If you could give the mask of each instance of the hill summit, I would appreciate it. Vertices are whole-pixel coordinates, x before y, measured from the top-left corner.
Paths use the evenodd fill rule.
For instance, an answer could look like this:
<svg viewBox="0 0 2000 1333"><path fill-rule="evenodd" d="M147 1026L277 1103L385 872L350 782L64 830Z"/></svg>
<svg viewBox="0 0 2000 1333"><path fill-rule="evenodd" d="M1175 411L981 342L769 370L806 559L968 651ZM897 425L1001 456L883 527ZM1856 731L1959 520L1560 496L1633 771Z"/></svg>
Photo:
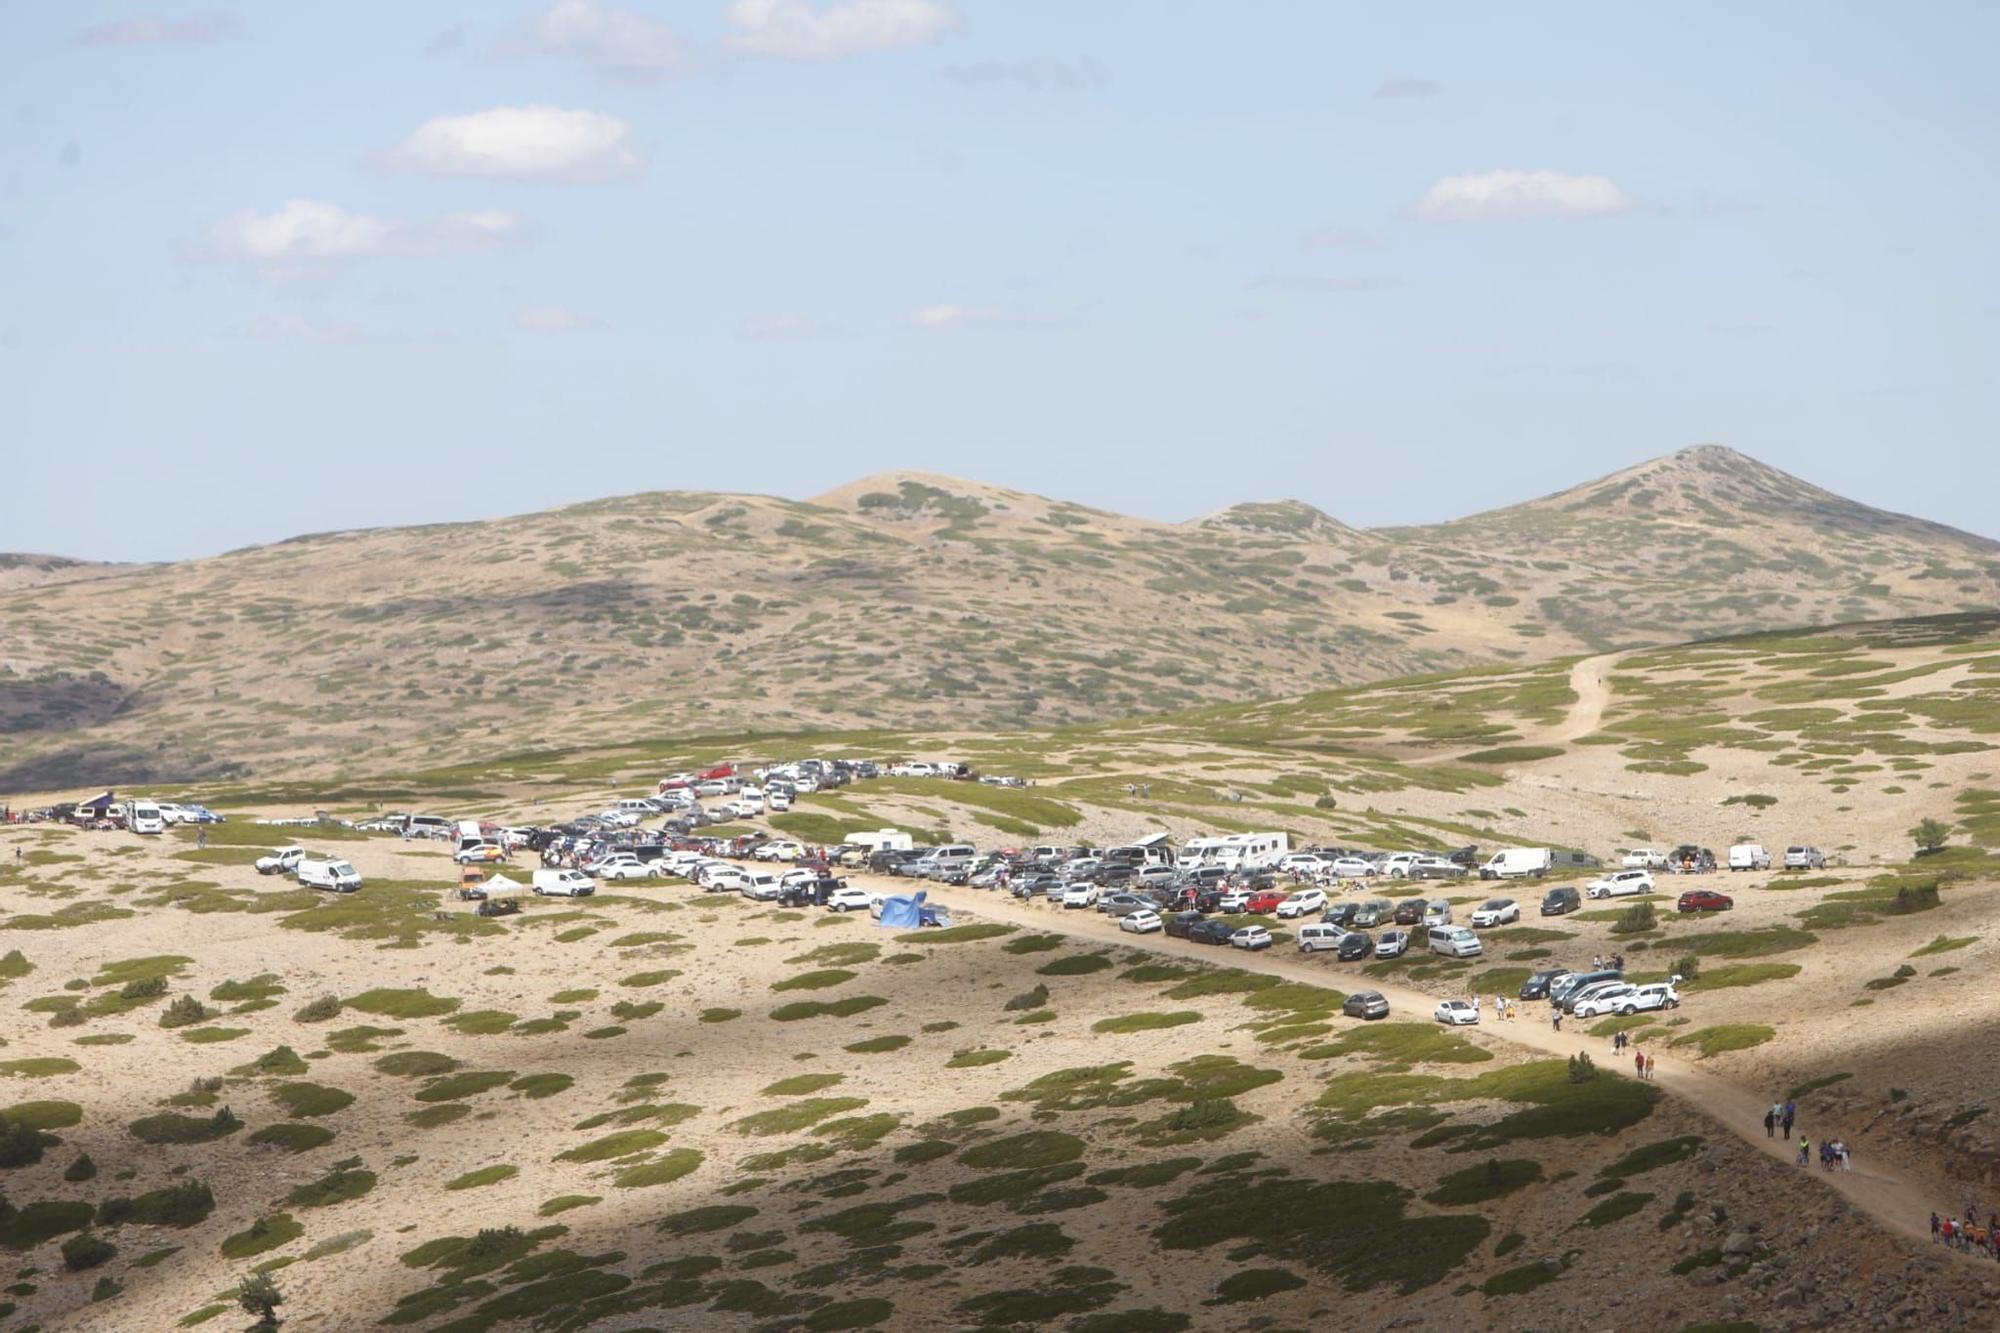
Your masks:
<svg viewBox="0 0 2000 1333"><path fill-rule="evenodd" d="M1684 450L1546 498L1430 527L1356 529L1296 500L1235 505L1190 523L1162 523L920 471L874 476L804 502L752 495L656 491L486 522L325 534L171 565L50 570L58 580L0 589L0 732L10 737L0 790L186 776L309 773L352 762L449 763L562 738L570 745L700 732L853 727L984 729L1118 717L1439 670L1767 629L1983 609L2000 600L2000 543L1846 500L1723 448Z"/></svg>

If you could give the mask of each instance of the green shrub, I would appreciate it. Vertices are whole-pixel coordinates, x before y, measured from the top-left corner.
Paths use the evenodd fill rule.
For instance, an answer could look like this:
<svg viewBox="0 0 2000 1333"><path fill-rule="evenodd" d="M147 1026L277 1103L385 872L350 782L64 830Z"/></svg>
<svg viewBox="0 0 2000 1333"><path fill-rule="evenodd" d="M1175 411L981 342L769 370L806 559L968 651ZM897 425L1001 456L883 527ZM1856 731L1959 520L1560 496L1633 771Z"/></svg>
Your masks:
<svg viewBox="0 0 2000 1333"><path fill-rule="evenodd" d="M343 1010L342 1003L337 996L327 995L314 1000L299 1009L294 1015L295 1021L302 1023L317 1023L331 1020L339 1016Z"/></svg>
<svg viewBox="0 0 2000 1333"><path fill-rule="evenodd" d="M128 1131L143 1142L154 1145L207 1143L225 1137L242 1128L243 1122L225 1105L206 1118L191 1117L171 1112L145 1117L131 1123Z"/></svg>
<svg viewBox="0 0 2000 1333"><path fill-rule="evenodd" d="M1654 907L1649 903L1636 903L1627 908L1611 926L1611 933L1621 935L1643 933L1657 928L1657 919Z"/></svg>
<svg viewBox="0 0 2000 1333"><path fill-rule="evenodd" d="M71 1272L82 1271L102 1265L114 1257L118 1251L115 1245L89 1232L84 1232L65 1241L60 1249L65 1268Z"/></svg>
<svg viewBox="0 0 2000 1333"><path fill-rule="evenodd" d="M210 1017L210 1012L204 1004L192 995L180 995L159 1015L159 1025L168 1028L180 1027L202 1022Z"/></svg>

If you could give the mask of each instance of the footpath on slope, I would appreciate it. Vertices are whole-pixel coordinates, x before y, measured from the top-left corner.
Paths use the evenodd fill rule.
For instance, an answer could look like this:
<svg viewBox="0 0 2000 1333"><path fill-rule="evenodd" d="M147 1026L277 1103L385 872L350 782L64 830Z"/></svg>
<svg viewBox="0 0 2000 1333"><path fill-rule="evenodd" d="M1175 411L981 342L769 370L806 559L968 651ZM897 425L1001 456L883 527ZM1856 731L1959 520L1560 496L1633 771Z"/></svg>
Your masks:
<svg viewBox="0 0 2000 1333"><path fill-rule="evenodd" d="M1929 1242L1928 1217L1948 1196L1943 1192L1928 1192L1888 1164L1861 1159L1851 1171L1822 1172L1817 1165L1818 1134L1805 1124L1816 1150L1811 1166L1796 1168L1796 1143L1764 1136L1762 1118L1771 1103L1762 1095L1691 1067L1694 1058L1652 1048L1658 1062L1653 1082L1768 1156L1835 1190L1893 1234ZM1080 912L1028 905L1001 894L952 889L946 904L965 907L965 915L1007 922L1041 931L1254 970L1331 989L1342 989L1345 978L1305 956L1278 947L1254 953L1223 947L1194 945L1157 934L1140 935L1120 931L1114 922L1094 911ZM1453 1029L1485 1044L1513 1045L1537 1054L1565 1057L1581 1052L1603 1057L1604 1040L1586 1037L1574 1027L1558 1033L1544 1017L1490 1024L1482 1017L1481 1025ZM1429 1018L1438 999L1415 989L1369 978L1361 988L1382 992L1397 1017L1422 1021ZM1607 1061L1607 1071L1626 1076Z"/></svg>
<svg viewBox="0 0 2000 1333"><path fill-rule="evenodd" d="M1598 730L1610 698L1610 671L1613 664L1623 654L1603 654L1580 660L1572 667L1569 678L1570 688L1577 697L1562 724L1551 736L1553 742L1573 742Z"/></svg>

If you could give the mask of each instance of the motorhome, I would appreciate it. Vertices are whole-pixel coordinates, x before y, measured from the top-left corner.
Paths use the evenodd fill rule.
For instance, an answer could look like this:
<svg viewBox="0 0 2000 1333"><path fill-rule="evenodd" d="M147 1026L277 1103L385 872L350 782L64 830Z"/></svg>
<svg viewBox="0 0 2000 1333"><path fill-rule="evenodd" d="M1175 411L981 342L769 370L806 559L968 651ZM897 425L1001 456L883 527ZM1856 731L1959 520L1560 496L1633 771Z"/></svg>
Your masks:
<svg viewBox="0 0 2000 1333"><path fill-rule="evenodd" d="M1190 867L1221 866L1229 870L1266 868L1277 864L1289 851L1289 836L1282 832L1267 832L1189 839L1179 852L1179 864Z"/></svg>
<svg viewBox="0 0 2000 1333"><path fill-rule="evenodd" d="M136 800L131 803L128 813L128 829L135 834L156 835L164 832L165 822L159 806L153 802L145 800Z"/></svg>

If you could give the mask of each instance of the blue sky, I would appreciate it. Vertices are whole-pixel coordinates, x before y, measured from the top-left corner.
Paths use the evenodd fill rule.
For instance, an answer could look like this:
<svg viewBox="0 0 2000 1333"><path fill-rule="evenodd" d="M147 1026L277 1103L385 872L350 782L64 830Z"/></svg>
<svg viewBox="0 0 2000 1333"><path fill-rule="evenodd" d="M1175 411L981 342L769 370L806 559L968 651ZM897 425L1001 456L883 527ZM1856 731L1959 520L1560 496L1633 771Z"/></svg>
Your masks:
<svg viewBox="0 0 2000 1333"><path fill-rule="evenodd" d="M921 467L1174 520L1244 499L1298 497L1359 525L1437 520L1540 494L1691 443L1722 442L1859 499L1993 533L1995 246L2000 99L1987 68L2000 28L1991 6L989 3L984 0L710 0L651 3L187 6L158 2L0 7L0 440L1 548L125 559L175 558L329 528L491 516L633 490L694 487L807 496L878 470Z"/></svg>

